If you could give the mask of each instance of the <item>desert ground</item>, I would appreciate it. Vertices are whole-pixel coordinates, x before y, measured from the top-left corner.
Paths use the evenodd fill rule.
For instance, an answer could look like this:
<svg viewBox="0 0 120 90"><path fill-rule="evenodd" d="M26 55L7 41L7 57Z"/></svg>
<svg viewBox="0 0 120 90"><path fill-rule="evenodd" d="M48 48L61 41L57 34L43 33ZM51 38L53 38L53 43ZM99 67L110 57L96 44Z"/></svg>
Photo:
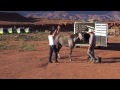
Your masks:
<svg viewBox="0 0 120 90"><path fill-rule="evenodd" d="M73 51L72 58L72 62L69 61L69 48L67 47L62 47L61 51L60 52L61 57L58 61L60 62L58 63L54 63L54 53L53 56L53 63L49 63L48 61L49 49L47 37L48 34L44 33L41 33L37 34L29 34L30 39L26 38L26 35L0 35L0 79L119 79L120 77L120 36L114 36L108 37L108 47L104 47L100 49L95 49L95 55L98 56L102 57L102 62L100 63L89 63L87 57L87 47L74 48ZM71 34L67 32L60 32L65 35L67 34Z"/></svg>

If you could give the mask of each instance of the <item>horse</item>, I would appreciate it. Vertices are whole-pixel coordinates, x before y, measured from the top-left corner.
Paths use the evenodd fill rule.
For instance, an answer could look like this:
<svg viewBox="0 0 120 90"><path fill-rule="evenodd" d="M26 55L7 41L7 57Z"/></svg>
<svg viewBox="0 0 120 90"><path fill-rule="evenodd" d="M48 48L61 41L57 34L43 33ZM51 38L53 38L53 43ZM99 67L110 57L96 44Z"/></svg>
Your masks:
<svg viewBox="0 0 120 90"><path fill-rule="evenodd" d="M84 42L84 35L81 33L76 33L71 35L65 36L63 36L57 35L55 39L56 45L58 56L59 59L60 57L60 56L59 52L62 47L62 46L69 47L70 48L70 52L69 57L71 62L72 60L72 51L74 47L77 40L79 39L81 39L79 40Z"/></svg>

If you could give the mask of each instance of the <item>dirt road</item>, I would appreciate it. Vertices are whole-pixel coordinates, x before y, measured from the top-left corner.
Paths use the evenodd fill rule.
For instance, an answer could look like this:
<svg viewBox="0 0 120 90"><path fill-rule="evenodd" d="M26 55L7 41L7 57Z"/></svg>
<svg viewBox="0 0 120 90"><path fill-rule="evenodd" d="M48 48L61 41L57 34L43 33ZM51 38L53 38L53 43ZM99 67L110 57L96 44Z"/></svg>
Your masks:
<svg viewBox="0 0 120 90"><path fill-rule="evenodd" d="M73 50L73 60L74 61L70 62L68 57L69 53L69 48L65 47L62 48L60 52L61 56L61 59L59 59L59 63L48 63L48 52L49 52L48 48L48 44L44 42L45 48L37 48L37 50L33 51L26 51L8 50L1 50L0 53L0 79L112 79L119 79L120 77L120 42L119 38L114 38L110 37L109 41L108 46L107 48L97 49L95 49L95 54L102 57L102 63L93 64L89 63L88 63L86 51L87 51L87 47L75 48ZM39 44L43 43L43 42L38 42Z"/></svg>

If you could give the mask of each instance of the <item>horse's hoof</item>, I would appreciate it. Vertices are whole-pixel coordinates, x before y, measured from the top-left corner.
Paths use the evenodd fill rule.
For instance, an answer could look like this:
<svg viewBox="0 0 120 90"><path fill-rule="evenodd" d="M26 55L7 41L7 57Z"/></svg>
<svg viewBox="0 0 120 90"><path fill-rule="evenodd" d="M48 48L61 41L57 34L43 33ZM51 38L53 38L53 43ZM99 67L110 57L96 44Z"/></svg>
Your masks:
<svg viewBox="0 0 120 90"><path fill-rule="evenodd" d="M58 57L60 60L60 55L58 53Z"/></svg>

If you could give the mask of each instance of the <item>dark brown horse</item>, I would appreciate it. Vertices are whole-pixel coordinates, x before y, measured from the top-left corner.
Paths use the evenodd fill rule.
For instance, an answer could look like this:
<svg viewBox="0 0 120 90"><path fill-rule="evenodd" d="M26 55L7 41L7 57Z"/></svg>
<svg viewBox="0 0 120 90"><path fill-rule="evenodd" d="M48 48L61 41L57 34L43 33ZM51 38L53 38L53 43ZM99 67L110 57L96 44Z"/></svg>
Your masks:
<svg viewBox="0 0 120 90"><path fill-rule="evenodd" d="M63 46L71 48L70 49L70 54L69 57L71 62L72 60L72 51L75 45L75 42L79 39L81 40L79 41L84 41L84 38L82 33L75 33L77 34L73 34L68 36L61 36L59 35L55 38L57 51L58 53L58 58L60 58L60 56L59 52L62 47Z"/></svg>

